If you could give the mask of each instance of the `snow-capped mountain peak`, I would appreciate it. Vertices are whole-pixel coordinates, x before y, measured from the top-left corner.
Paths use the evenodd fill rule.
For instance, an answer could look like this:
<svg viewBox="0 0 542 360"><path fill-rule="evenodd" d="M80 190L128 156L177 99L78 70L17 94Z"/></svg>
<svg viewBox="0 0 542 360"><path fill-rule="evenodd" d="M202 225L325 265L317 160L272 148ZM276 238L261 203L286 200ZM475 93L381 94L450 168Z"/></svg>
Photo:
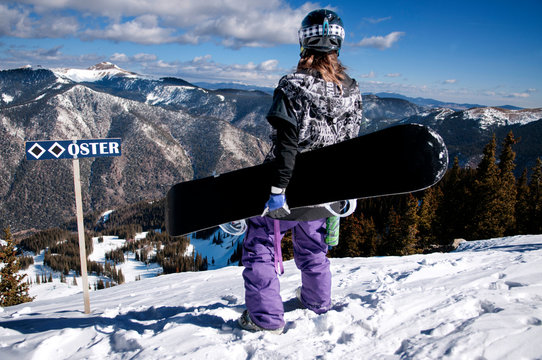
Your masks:
<svg viewBox="0 0 542 360"><path fill-rule="evenodd" d="M434 111L436 111L435 120L442 120L446 118L448 116L454 113L455 111L449 108L439 108Z"/></svg>
<svg viewBox="0 0 542 360"><path fill-rule="evenodd" d="M519 124L519 125L523 125L542 119L542 108L534 109L511 110L502 108L492 107L485 107L483 108L475 108L464 111L463 116L464 119L468 119L477 120L479 123L481 128L486 129L492 126L503 126Z"/></svg>
<svg viewBox="0 0 542 360"><path fill-rule="evenodd" d="M124 72L127 72L116 65L110 62L102 62L100 63L89 67L88 70L115 70Z"/></svg>
<svg viewBox="0 0 542 360"><path fill-rule="evenodd" d="M109 62L103 62L84 69L62 68L52 69L56 76L63 78L66 78L74 82L96 82L108 77L120 76L134 78L138 77L137 73L130 72L121 68L114 64Z"/></svg>

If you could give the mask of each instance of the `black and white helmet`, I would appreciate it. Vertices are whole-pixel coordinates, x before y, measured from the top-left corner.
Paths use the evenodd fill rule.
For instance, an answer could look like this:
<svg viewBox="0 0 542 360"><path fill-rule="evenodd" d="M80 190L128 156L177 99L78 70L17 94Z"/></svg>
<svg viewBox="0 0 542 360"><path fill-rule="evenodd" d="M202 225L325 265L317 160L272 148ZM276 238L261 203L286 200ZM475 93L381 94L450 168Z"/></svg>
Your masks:
<svg viewBox="0 0 542 360"><path fill-rule="evenodd" d="M299 40L301 48L301 56L303 57L307 50L311 50L324 53L335 51L339 52L345 37L345 33L342 20L334 11L324 9L321 9L310 12L303 20L301 26L298 32Z"/></svg>

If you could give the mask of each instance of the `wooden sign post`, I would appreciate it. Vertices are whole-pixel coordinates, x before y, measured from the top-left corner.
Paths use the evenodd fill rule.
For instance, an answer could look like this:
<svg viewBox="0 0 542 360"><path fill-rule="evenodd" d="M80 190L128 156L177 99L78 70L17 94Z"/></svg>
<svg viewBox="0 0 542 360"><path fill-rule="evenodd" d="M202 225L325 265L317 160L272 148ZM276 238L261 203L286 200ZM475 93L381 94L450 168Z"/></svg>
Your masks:
<svg viewBox="0 0 542 360"><path fill-rule="evenodd" d="M76 205L76 214L80 255L82 281L84 301L84 310L85 314L90 314L90 304L85 239L80 172L79 158L96 157L121 156L121 139L96 139L92 140L32 141L26 141L26 160L73 159L73 168L74 186Z"/></svg>

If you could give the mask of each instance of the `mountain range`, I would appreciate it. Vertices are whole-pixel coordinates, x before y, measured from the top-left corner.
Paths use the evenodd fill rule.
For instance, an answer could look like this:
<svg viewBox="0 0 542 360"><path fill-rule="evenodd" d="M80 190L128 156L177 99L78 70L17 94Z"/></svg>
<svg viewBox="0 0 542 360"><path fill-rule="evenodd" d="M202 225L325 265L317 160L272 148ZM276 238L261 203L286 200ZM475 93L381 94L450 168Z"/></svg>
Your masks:
<svg viewBox="0 0 542 360"><path fill-rule="evenodd" d="M73 216L73 185L71 165L68 161L25 161L24 141L35 140L86 139L116 137L122 139L123 157L86 159L81 164L85 211L100 211L144 200L155 200L163 197L171 185L178 182L225 172L260 163L270 148L269 136L271 129L264 118L273 98L269 91L242 89L208 89L177 78L155 79L124 70L111 63L101 63L86 69L59 69L25 68L0 71L0 172L0 226L10 225L13 231L54 226ZM471 165L479 161L483 146L495 132L500 139L510 130L523 140L517 145L518 169L532 165L537 157L542 156L539 139L542 135L542 109L511 109L484 107L461 109L413 102L403 98L380 95L364 95L364 123L361 133L371 132L401 122L416 122L431 126L443 136L452 156L458 156L462 164Z"/></svg>
<svg viewBox="0 0 542 360"><path fill-rule="evenodd" d="M0 181L0 223L15 230L55 226L73 214L73 185L71 163L64 161L25 161L24 142L28 140L87 139L116 137L122 139L123 156L119 158L98 158L81 161L81 172L83 191L83 204L86 211L114 208L146 199L151 200L163 197L171 185L181 181L250 166L261 162L269 149L269 143L233 125L240 122L250 129L253 121L250 114L244 114L248 102L237 100L246 94L215 93L169 79L154 80L127 76L122 71L92 79L90 75L104 69L78 72L76 78L84 78L86 82L75 82L74 72L39 69L19 69L0 72L0 152L2 177Z"/></svg>
<svg viewBox="0 0 542 360"><path fill-rule="evenodd" d="M374 94L381 98L396 98L406 100L417 105L434 108L436 107L445 108L449 108L457 111L464 110L477 107L485 107L484 105L476 104L462 103L462 104L450 102L444 102L437 100L429 98L416 97L416 98L405 96L401 94L386 92L383 92ZM506 105L504 106L498 106L502 108L519 109L519 108Z"/></svg>

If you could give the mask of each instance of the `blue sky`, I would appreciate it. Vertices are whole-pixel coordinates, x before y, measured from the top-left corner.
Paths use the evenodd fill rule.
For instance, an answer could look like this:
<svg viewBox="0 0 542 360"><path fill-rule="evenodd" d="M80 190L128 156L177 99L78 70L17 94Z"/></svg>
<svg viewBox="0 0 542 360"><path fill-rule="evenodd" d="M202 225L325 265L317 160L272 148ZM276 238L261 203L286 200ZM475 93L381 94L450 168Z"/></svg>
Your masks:
<svg viewBox="0 0 542 360"><path fill-rule="evenodd" d="M351 75L357 79L363 92L394 92L414 97L433 98L444 101L490 105L509 104L524 107L542 107L542 0L522 1L448 1L359 1L314 2L278 0L34 0L6 1L0 0L0 70L19 67L29 64L34 66L86 68L102 61L110 61L128 70L157 77L174 76L194 82L233 82L274 87L281 76L293 69L299 58L297 31L301 20L308 11L323 7L335 10L342 16L346 30L346 39L340 57Z"/></svg>

